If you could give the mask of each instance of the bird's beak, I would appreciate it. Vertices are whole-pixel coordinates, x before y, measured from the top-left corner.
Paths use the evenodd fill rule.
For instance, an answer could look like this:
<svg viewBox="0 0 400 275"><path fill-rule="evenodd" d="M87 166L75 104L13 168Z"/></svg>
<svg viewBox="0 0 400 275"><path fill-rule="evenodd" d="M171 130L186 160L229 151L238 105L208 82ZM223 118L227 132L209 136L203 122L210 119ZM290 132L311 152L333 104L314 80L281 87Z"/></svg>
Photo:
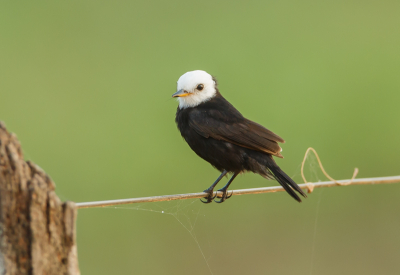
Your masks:
<svg viewBox="0 0 400 275"><path fill-rule="evenodd" d="M191 94L186 91L182 89L178 91L171 96L174 97L184 97L189 95Z"/></svg>

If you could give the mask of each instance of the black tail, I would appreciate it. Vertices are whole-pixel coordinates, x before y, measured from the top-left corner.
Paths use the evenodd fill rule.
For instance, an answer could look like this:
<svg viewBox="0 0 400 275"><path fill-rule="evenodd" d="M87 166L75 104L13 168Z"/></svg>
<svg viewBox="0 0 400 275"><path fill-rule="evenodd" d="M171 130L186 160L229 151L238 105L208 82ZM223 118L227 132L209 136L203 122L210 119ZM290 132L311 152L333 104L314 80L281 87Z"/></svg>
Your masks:
<svg viewBox="0 0 400 275"><path fill-rule="evenodd" d="M286 191L292 197L299 202L301 202L301 198L297 195L295 191L296 191L306 198L307 196L299 186L284 172L280 169L280 168L271 157L272 162L273 163L269 162L268 168L273 175L273 176L280 184Z"/></svg>

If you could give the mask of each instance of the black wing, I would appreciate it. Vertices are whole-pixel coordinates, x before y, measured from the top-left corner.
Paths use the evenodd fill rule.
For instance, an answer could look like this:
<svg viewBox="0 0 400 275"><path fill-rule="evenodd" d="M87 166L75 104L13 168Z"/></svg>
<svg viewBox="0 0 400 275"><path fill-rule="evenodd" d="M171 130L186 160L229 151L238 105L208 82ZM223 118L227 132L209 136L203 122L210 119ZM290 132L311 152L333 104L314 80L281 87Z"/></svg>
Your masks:
<svg viewBox="0 0 400 275"><path fill-rule="evenodd" d="M282 158L284 157L280 154L281 148L278 144L278 142L284 143L283 139L271 131L260 125L243 117L233 106L226 102L230 106L223 106L228 108L198 109L192 111L189 116L189 126L199 134L206 138L213 138L219 140L223 140L237 145L243 147L258 151L264 152Z"/></svg>

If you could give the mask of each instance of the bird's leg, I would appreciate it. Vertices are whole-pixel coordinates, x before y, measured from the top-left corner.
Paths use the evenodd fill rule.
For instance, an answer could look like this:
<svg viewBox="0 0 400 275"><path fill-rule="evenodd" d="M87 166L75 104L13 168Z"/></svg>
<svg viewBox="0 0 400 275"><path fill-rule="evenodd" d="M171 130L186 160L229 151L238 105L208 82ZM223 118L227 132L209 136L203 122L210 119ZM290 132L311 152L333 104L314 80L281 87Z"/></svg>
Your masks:
<svg viewBox="0 0 400 275"><path fill-rule="evenodd" d="M222 191L223 193L221 199L219 201L215 200L215 202L220 203L224 202L224 201L232 196L233 195L228 196L227 194L227 190L230 185L235 178L238 174L239 173L234 173L234 174L230 179L226 185L222 188L217 191Z"/></svg>
<svg viewBox="0 0 400 275"><path fill-rule="evenodd" d="M212 202L212 200L216 197L214 196L213 195L213 191L215 187L219 182L228 172L225 170L224 170L214 183L208 188L203 192L208 193L208 196L204 198L208 199L205 201L204 201L200 199L203 203L208 203Z"/></svg>

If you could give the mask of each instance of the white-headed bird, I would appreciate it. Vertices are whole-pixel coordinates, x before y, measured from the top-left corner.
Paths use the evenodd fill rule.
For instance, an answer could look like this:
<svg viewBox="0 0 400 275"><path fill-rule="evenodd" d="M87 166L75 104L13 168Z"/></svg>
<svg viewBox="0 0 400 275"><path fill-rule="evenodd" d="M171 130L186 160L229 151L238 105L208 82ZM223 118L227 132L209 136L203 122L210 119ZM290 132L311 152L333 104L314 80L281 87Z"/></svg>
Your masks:
<svg viewBox="0 0 400 275"><path fill-rule="evenodd" d="M282 158L281 147L277 144L285 142L282 138L259 124L247 119L221 95L217 87L217 80L205 71L198 70L185 73L177 81L177 92L171 96L178 98L179 104L176 115L176 122L181 134L194 152L221 172L217 180L204 192L208 193L205 203L213 202L213 191L218 182L228 173L234 174L225 186L218 191L223 191L223 196L218 202L223 202L229 197L227 190L229 186L238 174L246 171L250 171L268 179L276 179L287 192L291 196L297 201L302 202L296 191L304 197L307 197L301 189L274 161L273 156Z"/></svg>

